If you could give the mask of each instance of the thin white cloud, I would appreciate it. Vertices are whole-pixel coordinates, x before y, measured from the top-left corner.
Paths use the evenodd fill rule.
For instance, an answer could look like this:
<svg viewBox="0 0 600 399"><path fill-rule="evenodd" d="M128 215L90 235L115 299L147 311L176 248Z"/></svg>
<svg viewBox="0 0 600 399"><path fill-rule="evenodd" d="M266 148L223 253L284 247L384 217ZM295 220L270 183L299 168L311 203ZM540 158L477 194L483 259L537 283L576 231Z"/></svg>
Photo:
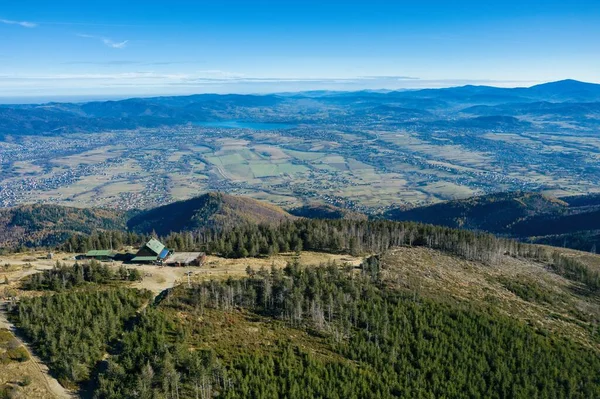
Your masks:
<svg viewBox="0 0 600 399"><path fill-rule="evenodd" d="M0 23L11 25L17 25L26 28L34 28L38 26L38 24L32 22L24 21L19 21L4 19L0 19Z"/></svg>
<svg viewBox="0 0 600 399"><path fill-rule="evenodd" d="M115 42L109 39L105 38L102 39L102 40L105 45L109 47L117 49L121 49L125 47L129 41L127 40L120 42Z"/></svg>
<svg viewBox="0 0 600 399"><path fill-rule="evenodd" d="M193 75L197 76L201 76L210 79L220 79L224 80L233 79L240 79L246 76L243 74L232 72L220 70L200 70Z"/></svg>
<svg viewBox="0 0 600 399"><path fill-rule="evenodd" d="M173 85L192 86L208 84L229 84L233 85L242 83L247 84L263 83L276 84L281 83L330 84L351 84L382 85L379 87L400 86L408 88L437 87L445 87L470 84L484 84L505 87L511 87L529 83L534 84L539 82L513 80L509 81L501 80L447 79L432 80L415 77L391 76L322 77L265 77L247 76L240 73L218 70L198 70L193 72L179 72L167 73L152 71L135 71L115 73L70 73L48 74L8 74L0 75L0 89L3 84L23 82L34 82L47 81L51 82L66 81L72 81L77 83L92 82L108 85L116 84L147 85ZM122 61L126 65L131 62Z"/></svg>
<svg viewBox="0 0 600 399"><path fill-rule="evenodd" d="M77 34L78 37L98 40L108 47L116 49L123 49L129 42L129 40L125 40L120 42L116 42L109 38L104 37L102 36L98 36L86 34Z"/></svg>

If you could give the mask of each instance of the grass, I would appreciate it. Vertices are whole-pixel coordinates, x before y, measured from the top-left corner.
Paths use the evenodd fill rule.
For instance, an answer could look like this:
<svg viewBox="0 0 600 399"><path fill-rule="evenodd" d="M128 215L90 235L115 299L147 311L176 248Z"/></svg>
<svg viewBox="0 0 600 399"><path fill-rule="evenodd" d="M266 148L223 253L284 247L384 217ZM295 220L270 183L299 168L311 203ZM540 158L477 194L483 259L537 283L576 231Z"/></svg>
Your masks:
<svg viewBox="0 0 600 399"><path fill-rule="evenodd" d="M188 337L188 345L195 349L212 349L223 362L227 364L244 355L259 354L275 354L280 353L288 346L300 348L314 356L328 362L342 362L351 364L352 362L331 350L330 344L325 337L307 330L292 328L285 322L268 317L264 317L244 309L227 312L208 308L204 308L200 313L192 307L180 303L174 308L170 308L169 301L165 301L159 306L165 310L175 324L183 326L191 333ZM173 295L179 295L177 289Z"/></svg>
<svg viewBox="0 0 600 399"><path fill-rule="evenodd" d="M322 158L327 155L326 153L318 152L307 152L297 151L289 149L286 149L285 152L286 153L292 157L304 161L314 161Z"/></svg>
<svg viewBox="0 0 600 399"><path fill-rule="evenodd" d="M268 163L262 163L254 162L250 164L250 168L255 178L260 178L278 175L278 166L274 164Z"/></svg>
<svg viewBox="0 0 600 399"><path fill-rule="evenodd" d="M255 175L247 163L243 163L241 164L229 164L224 167L228 173L236 178L243 179L251 179L255 177Z"/></svg>
<svg viewBox="0 0 600 399"><path fill-rule="evenodd" d="M281 173L293 175L296 174L308 172L309 169L302 165L297 165L289 163L278 164L278 169Z"/></svg>
<svg viewBox="0 0 600 399"><path fill-rule="evenodd" d="M214 165L220 166L224 166L223 165L220 158L216 156L205 156L205 159L209 162Z"/></svg>
<svg viewBox="0 0 600 399"><path fill-rule="evenodd" d="M286 266L288 262L292 261L296 255L293 253L280 254L269 257L261 258L229 259L213 256L207 256L205 263L205 267L202 268L192 277L197 280L226 279L230 277L242 277L247 275L246 271L248 267L255 270L259 270L262 268L269 270L273 267L278 268L282 268ZM362 262L363 257L354 257L347 255L343 255L306 251L302 251L299 258L301 264L309 266L316 266L330 262L335 262L341 264L348 263L357 266Z"/></svg>
<svg viewBox="0 0 600 399"><path fill-rule="evenodd" d="M27 351L13 335L11 332L5 329L0 329L0 364L8 364L12 362L25 362L30 359L29 355Z"/></svg>
<svg viewBox="0 0 600 399"><path fill-rule="evenodd" d="M222 165L228 165L244 163L247 160L240 154L235 153L237 154L232 154L220 156L219 158L221 162Z"/></svg>

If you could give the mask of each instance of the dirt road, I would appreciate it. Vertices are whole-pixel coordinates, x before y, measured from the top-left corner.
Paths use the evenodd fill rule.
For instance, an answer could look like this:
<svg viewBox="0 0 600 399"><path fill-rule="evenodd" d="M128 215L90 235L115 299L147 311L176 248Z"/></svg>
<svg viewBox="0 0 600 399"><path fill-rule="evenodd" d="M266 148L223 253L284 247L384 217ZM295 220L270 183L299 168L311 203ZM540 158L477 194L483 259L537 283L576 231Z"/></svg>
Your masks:
<svg viewBox="0 0 600 399"><path fill-rule="evenodd" d="M54 378L49 373L49 369L33 352L26 342L19 338L18 332L14 324L9 321L7 317L7 302L3 300L0 304L0 329L6 329L12 332L15 337L24 347L27 351L30 357L30 361L33 365L36 372L41 376L40 380L44 381L44 384L49 393L56 398L65 399L71 399L77 397L76 393L66 389Z"/></svg>

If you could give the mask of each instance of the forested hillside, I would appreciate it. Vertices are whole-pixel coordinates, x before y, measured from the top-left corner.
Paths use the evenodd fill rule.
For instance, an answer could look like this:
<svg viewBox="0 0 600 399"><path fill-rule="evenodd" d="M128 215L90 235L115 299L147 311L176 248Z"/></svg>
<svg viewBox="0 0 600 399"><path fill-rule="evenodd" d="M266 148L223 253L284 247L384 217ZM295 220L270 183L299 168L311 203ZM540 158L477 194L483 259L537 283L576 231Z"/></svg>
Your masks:
<svg viewBox="0 0 600 399"><path fill-rule="evenodd" d="M83 209L49 205L30 205L0 210L0 248L54 246L77 234L70 242L70 251L87 251L88 249L118 247L122 244L138 245L152 233L168 240L171 248L180 250L207 243L213 233L227 233L236 229L263 224L272 226L301 217L317 219L336 219L366 221L367 215L332 206L315 204L291 210L291 214L278 207L249 198L218 193L209 193L198 197L147 210L127 213L100 209ZM408 210L396 208L374 217L397 221L411 221L456 228L487 232L528 242L548 244L593 252L600 244L600 196L592 195L556 199L536 193L503 193L447 202ZM249 254L267 252L257 248L265 243L243 243ZM220 253L230 254L237 246L235 240L229 243L233 248L218 249ZM205 241L199 243L197 239L170 233L189 232ZM101 233L109 230L115 233L112 237Z"/></svg>
<svg viewBox="0 0 600 399"><path fill-rule="evenodd" d="M114 340L119 339L126 322L134 316L137 309L150 299L148 293L121 288L117 289L99 290L94 288L86 291L75 291L22 299L14 310L13 315L18 326L33 345L39 355L47 364L62 384L68 386L89 380L96 365L103 357Z"/></svg>
<svg viewBox="0 0 600 399"><path fill-rule="evenodd" d="M407 220L458 228L462 228L502 234L510 233L513 224L532 216L563 211L569 204L537 193L516 193L502 193L440 203L406 210L398 209L393 209L385 213L384 218L392 220Z"/></svg>
<svg viewBox="0 0 600 399"><path fill-rule="evenodd" d="M0 248L6 247L27 246L35 247L44 246L54 246L62 242L73 233L90 234L95 231L125 229L126 214L118 211L99 209L84 209L52 205L37 205L25 205L12 208L0 209Z"/></svg>
<svg viewBox="0 0 600 399"><path fill-rule="evenodd" d="M282 252L308 250L324 252L345 253L354 255L363 254L381 253L398 246L415 246L436 249L465 259L479 261L492 265L501 263L506 256L529 259L541 262L557 273L584 285L585 291L596 292L600 291L600 271L570 257L565 257L561 251L548 247L524 243L511 239L499 238L489 234L409 222L299 219L277 225L244 225L230 230L172 233L160 239L169 247L182 251L202 250L210 254L231 258L240 258L273 255ZM111 240L132 244L144 236L115 232L95 234L95 241L75 234L63 246L64 250L80 251L84 249L96 249L96 245Z"/></svg>
<svg viewBox="0 0 600 399"><path fill-rule="evenodd" d="M381 215L386 219L402 221L415 221L451 227L483 231L533 242L547 243L587 251L600 246L598 235L600 231L600 200L598 195L590 195L567 197L558 199L535 193L524 193L517 192L494 194L447 202L405 210L400 208L392 209Z"/></svg>
<svg viewBox="0 0 600 399"><path fill-rule="evenodd" d="M291 209L290 213L296 216L314 219L347 219L366 220L368 216L359 212L358 212L343 208L336 207L332 205L324 204L310 204L302 207Z"/></svg>

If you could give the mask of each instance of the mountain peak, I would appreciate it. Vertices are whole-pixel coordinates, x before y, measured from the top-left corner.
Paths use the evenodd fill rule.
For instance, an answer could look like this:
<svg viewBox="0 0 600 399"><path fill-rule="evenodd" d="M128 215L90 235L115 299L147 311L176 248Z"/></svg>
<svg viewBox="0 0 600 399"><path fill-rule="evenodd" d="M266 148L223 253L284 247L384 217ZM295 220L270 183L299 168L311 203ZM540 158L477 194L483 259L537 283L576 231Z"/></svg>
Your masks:
<svg viewBox="0 0 600 399"><path fill-rule="evenodd" d="M186 200L176 202L145 211L135 216L128 221L128 226L131 230L144 233L154 231L160 235L165 235L171 232L190 231L209 229L225 229L249 223L261 224L274 224L295 218L279 207L247 197L235 196L217 192L211 192L206 194Z"/></svg>
<svg viewBox="0 0 600 399"><path fill-rule="evenodd" d="M584 89L600 89L600 84L585 82L580 81L572 79L567 79L539 84L531 87L531 89L555 89L571 90L575 89L579 90Z"/></svg>

